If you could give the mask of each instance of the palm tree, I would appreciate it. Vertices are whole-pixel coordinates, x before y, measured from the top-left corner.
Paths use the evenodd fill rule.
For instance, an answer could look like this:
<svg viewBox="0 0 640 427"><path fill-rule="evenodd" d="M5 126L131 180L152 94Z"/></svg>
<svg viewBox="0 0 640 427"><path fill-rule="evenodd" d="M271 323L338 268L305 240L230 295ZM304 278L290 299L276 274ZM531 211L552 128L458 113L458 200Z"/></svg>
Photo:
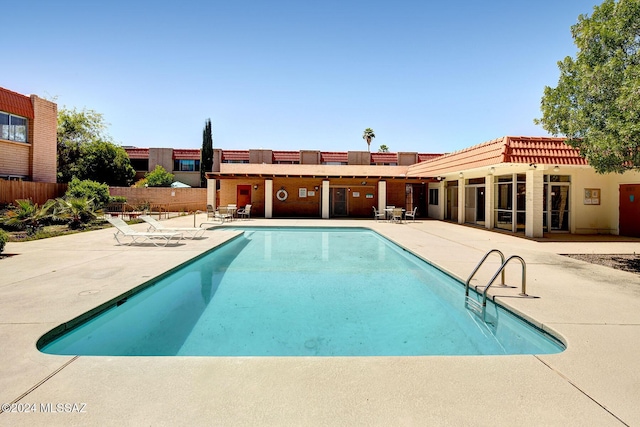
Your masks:
<svg viewBox="0 0 640 427"><path fill-rule="evenodd" d="M85 197L80 197L76 198L60 198L56 200L55 217L62 219L67 220L69 228L73 229L77 229L81 227L85 224L96 218L101 211L95 209L94 201Z"/></svg>
<svg viewBox="0 0 640 427"><path fill-rule="evenodd" d="M370 146L372 138L375 138L375 135L373 129L369 128L366 128L364 131L363 135L363 139L365 139L368 145L368 151L370 151Z"/></svg>
<svg viewBox="0 0 640 427"><path fill-rule="evenodd" d="M29 199L21 199L16 200L17 206L7 212L4 221L6 225L17 228L21 230L26 230L29 235L34 234L42 227L43 223L51 217L51 212L54 206L55 202L54 200L49 200L42 206L38 206L38 204Z"/></svg>

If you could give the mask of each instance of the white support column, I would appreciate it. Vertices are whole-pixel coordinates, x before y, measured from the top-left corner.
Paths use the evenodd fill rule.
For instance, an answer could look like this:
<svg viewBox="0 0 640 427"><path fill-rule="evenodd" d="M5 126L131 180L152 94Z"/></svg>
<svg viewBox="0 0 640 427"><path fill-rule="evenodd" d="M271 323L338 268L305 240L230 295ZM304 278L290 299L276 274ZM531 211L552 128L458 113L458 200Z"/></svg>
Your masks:
<svg viewBox="0 0 640 427"><path fill-rule="evenodd" d="M383 212L386 207L386 192L387 194L386 185L386 181L379 181L378 184L378 206L377 208L379 212Z"/></svg>
<svg viewBox="0 0 640 427"><path fill-rule="evenodd" d="M217 208L216 203L216 188L217 184L216 179L207 179L207 188L206 192L207 196L207 205L211 205L215 210Z"/></svg>
<svg viewBox="0 0 640 427"><path fill-rule="evenodd" d="M265 218L273 218L273 180L267 179L264 186L265 198Z"/></svg>
<svg viewBox="0 0 640 427"><path fill-rule="evenodd" d="M330 180L322 180L322 200L321 205L322 219L329 219L330 215L330 207L329 203L330 197L330 186L329 188Z"/></svg>
<svg viewBox="0 0 640 427"><path fill-rule="evenodd" d="M443 179L438 185L438 217L437 219L441 220L445 220L446 204L446 192L447 188Z"/></svg>
<svg viewBox="0 0 640 427"><path fill-rule="evenodd" d="M543 211L544 171L535 169L526 171L526 210L525 233L526 237L534 238L543 237Z"/></svg>
<svg viewBox="0 0 640 427"><path fill-rule="evenodd" d="M466 198L465 197L466 193L465 182L465 178L459 178L458 181L458 223L462 225L465 221Z"/></svg>
<svg viewBox="0 0 640 427"><path fill-rule="evenodd" d="M494 228L494 211L493 207L495 202L494 201L494 175L487 175L485 178L485 228L490 229Z"/></svg>

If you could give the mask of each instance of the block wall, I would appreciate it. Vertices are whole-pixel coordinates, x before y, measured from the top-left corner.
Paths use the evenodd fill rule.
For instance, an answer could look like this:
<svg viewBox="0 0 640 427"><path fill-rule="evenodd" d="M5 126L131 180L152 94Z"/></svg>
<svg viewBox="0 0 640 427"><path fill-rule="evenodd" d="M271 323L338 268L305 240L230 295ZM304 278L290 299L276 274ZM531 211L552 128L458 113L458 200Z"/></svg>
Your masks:
<svg viewBox="0 0 640 427"><path fill-rule="evenodd" d="M30 152L31 148L29 144L0 140L0 175L13 175L28 178L30 175Z"/></svg>
<svg viewBox="0 0 640 427"><path fill-rule="evenodd" d="M30 96L34 111L34 118L30 127L30 140L31 144L30 163L30 173L32 181L37 182L44 182L55 183L57 179L57 106L55 103L42 99L35 95Z"/></svg>

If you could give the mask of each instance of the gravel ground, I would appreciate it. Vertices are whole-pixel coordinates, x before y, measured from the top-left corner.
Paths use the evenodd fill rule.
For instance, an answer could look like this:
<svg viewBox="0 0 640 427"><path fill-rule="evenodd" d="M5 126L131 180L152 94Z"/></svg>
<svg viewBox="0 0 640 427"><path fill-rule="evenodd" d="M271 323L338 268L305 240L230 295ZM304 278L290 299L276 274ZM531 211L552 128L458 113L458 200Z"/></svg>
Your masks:
<svg viewBox="0 0 640 427"><path fill-rule="evenodd" d="M565 256L584 261L605 266L612 268L640 274L640 254L563 254Z"/></svg>

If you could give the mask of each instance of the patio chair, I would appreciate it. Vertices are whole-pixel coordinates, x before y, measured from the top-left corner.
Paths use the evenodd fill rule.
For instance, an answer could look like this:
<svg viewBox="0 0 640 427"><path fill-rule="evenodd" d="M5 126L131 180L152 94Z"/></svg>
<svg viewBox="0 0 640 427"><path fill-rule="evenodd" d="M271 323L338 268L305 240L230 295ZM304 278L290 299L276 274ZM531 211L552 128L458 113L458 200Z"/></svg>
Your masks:
<svg viewBox="0 0 640 427"><path fill-rule="evenodd" d="M154 231L163 232L181 232L186 234L191 239L202 236L206 230L206 228L196 227L168 227L164 226L161 222L147 215L143 215L139 217L149 225L148 232Z"/></svg>
<svg viewBox="0 0 640 427"><path fill-rule="evenodd" d="M375 206L372 206L374 213L374 219L375 219L377 223L379 219L385 220L386 218L386 213L384 212L379 212L376 208Z"/></svg>
<svg viewBox="0 0 640 427"><path fill-rule="evenodd" d="M213 206L209 204L207 204L207 219L214 219L215 217L215 210Z"/></svg>
<svg viewBox="0 0 640 427"><path fill-rule="evenodd" d="M403 209L401 208L394 208L391 215L391 221L394 222L398 223L402 223L403 217Z"/></svg>
<svg viewBox="0 0 640 427"><path fill-rule="evenodd" d="M250 219L251 204L246 204L245 207L238 210L237 211L238 218L239 217Z"/></svg>
<svg viewBox="0 0 640 427"><path fill-rule="evenodd" d="M171 239L175 238L177 244L182 238L184 234L177 232L139 232L134 230L123 220L117 217L105 218L110 223L118 230L114 235L114 237L119 244L127 244L120 241L120 238L127 237L132 239L128 245L145 242L147 239L156 246L160 246L156 241L160 239L164 239L164 246L168 245Z"/></svg>
<svg viewBox="0 0 640 427"><path fill-rule="evenodd" d="M231 221L233 218L232 213L230 213L230 211L228 207L222 206L215 211L215 218L220 220L223 224L226 220Z"/></svg>
<svg viewBox="0 0 640 427"><path fill-rule="evenodd" d="M409 219L407 218L412 218L412 221L415 222L415 216L417 211L417 207L416 207L411 211L407 211L405 214L405 220Z"/></svg>

